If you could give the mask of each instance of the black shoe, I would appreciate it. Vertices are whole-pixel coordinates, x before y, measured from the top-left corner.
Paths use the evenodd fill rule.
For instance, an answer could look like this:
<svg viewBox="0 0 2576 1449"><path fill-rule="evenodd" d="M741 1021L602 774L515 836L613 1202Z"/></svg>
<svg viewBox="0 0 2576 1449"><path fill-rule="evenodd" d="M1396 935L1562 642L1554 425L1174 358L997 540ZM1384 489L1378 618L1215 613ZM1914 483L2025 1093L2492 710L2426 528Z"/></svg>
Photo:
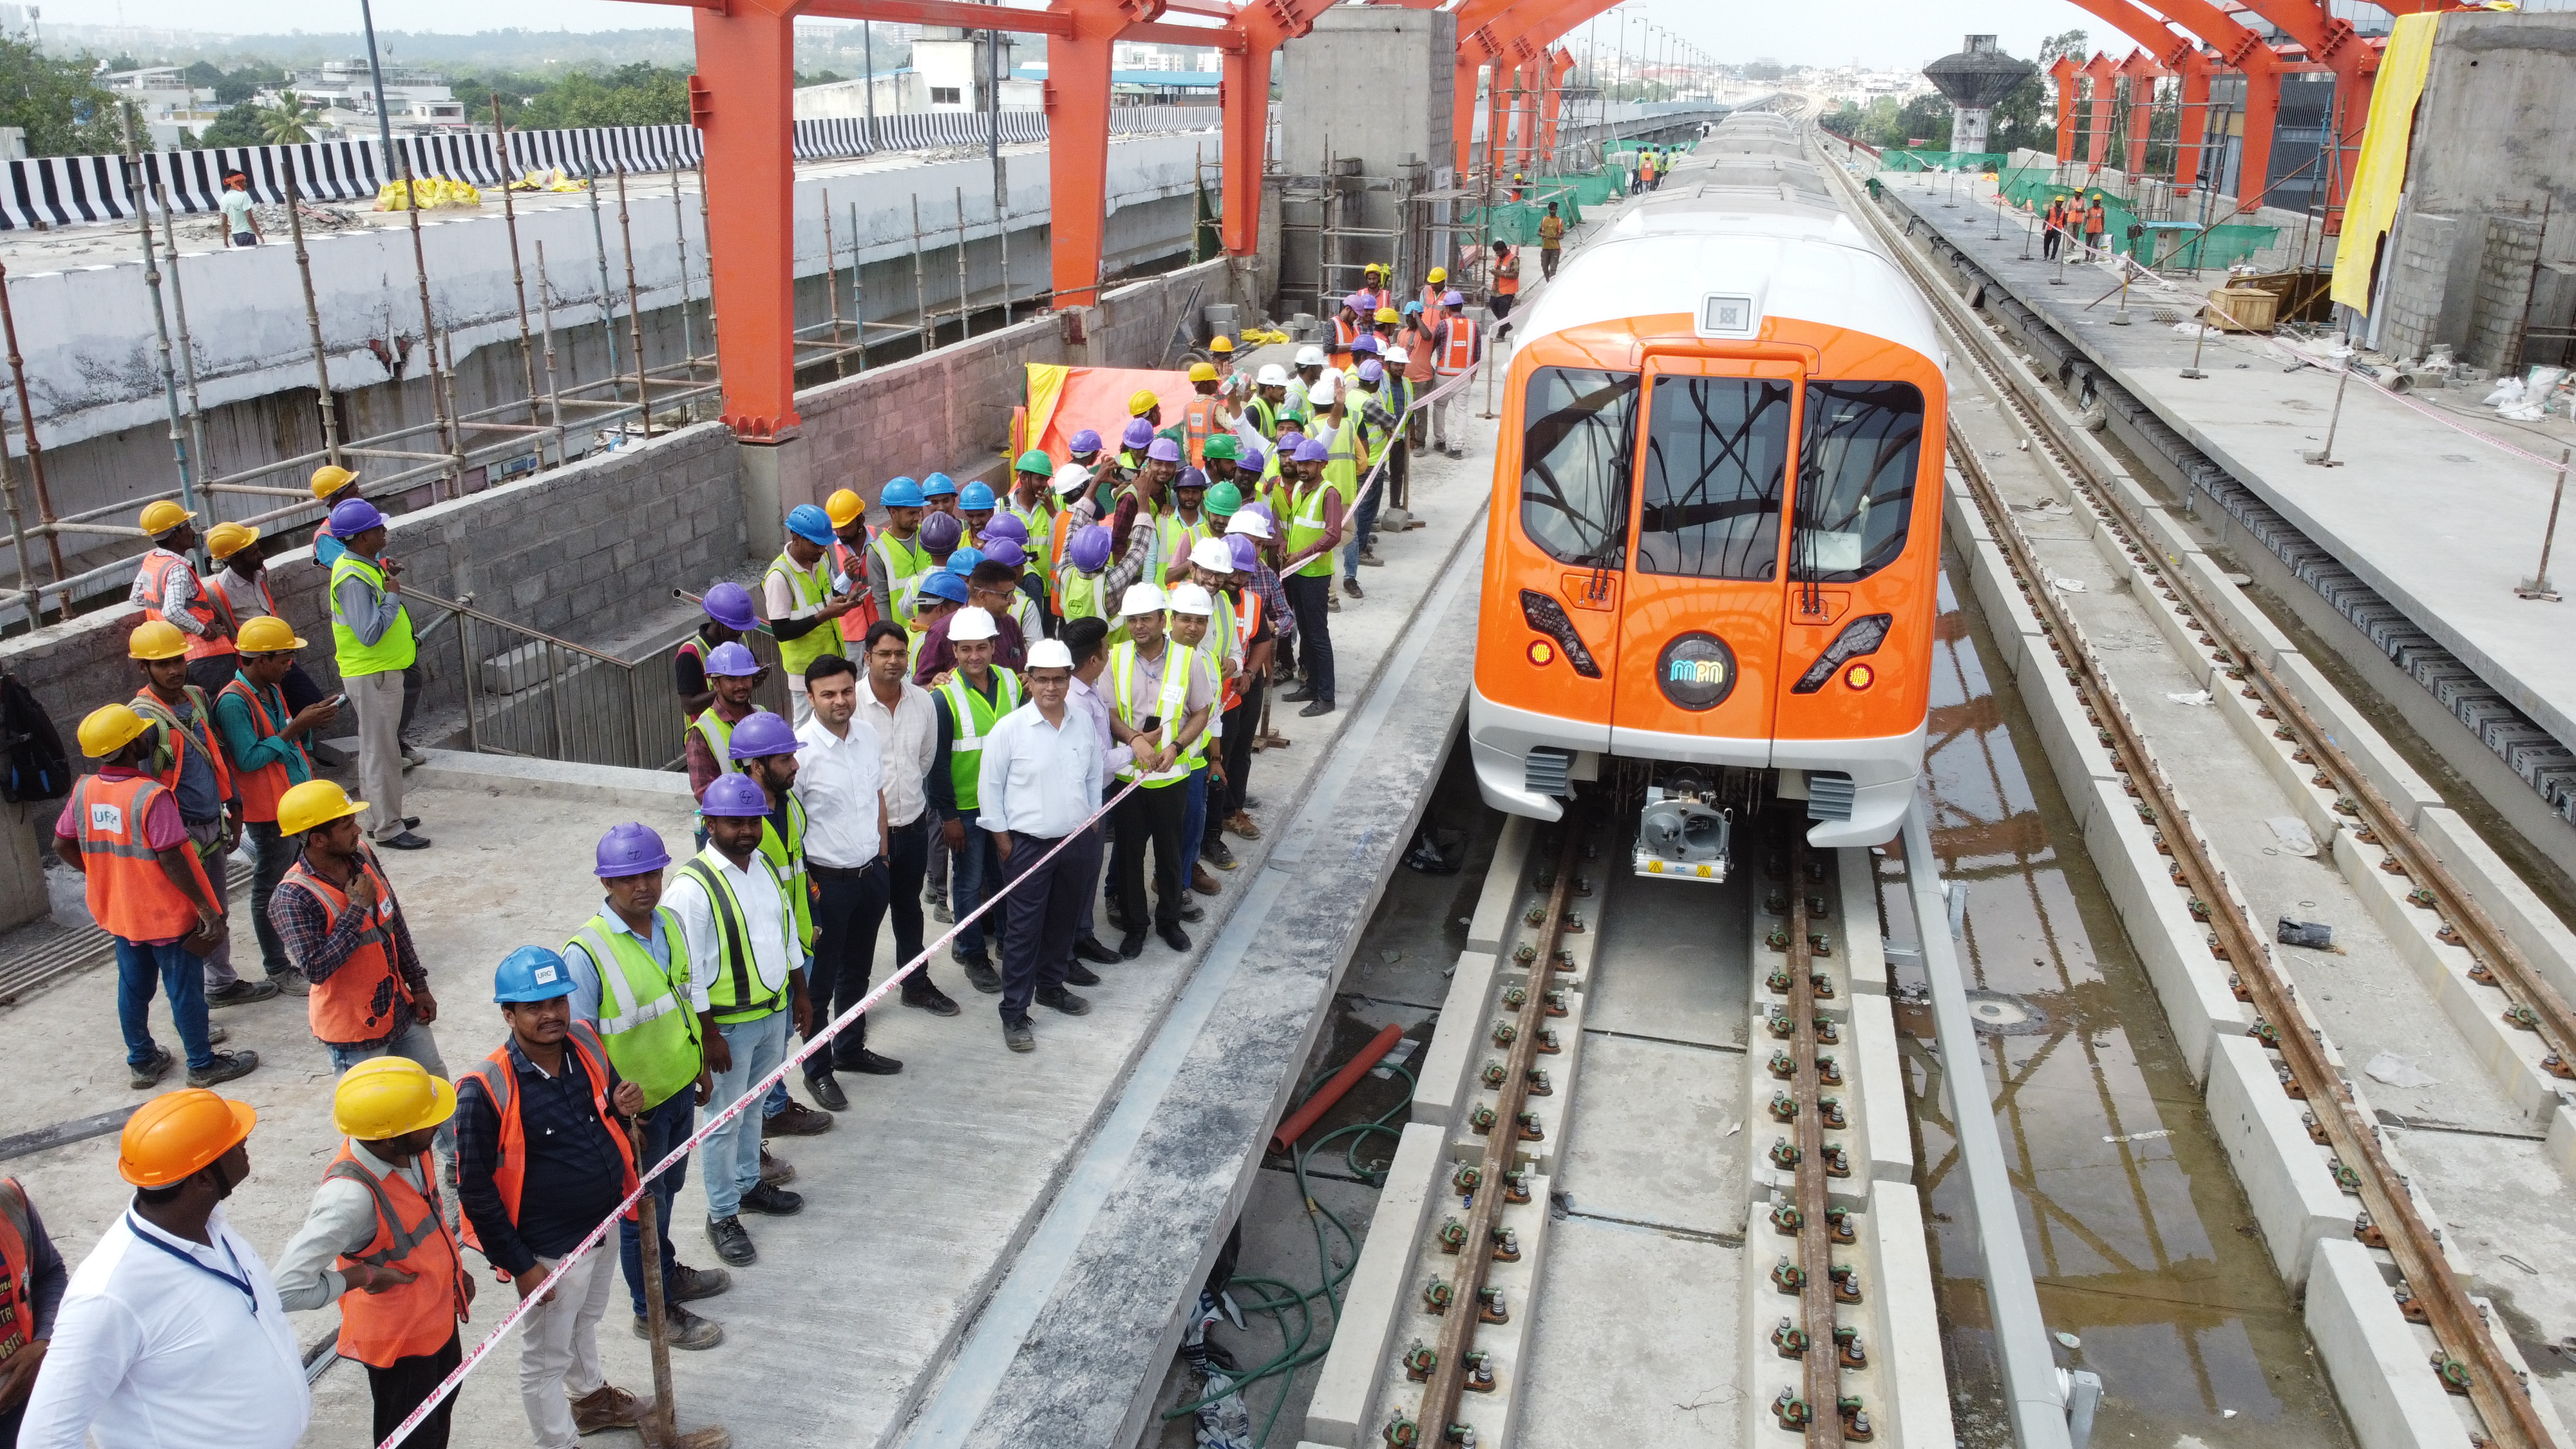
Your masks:
<svg viewBox="0 0 2576 1449"><path fill-rule="evenodd" d="M1342 588L1343 593L1347 596L1354 599L1365 599L1365 592L1355 577L1345 578Z"/></svg>
<svg viewBox="0 0 2576 1449"><path fill-rule="evenodd" d="M244 1050L239 1052L215 1052L207 1067L201 1070L191 1069L186 1077L190 1088L208 1088L246 1075L256 1069L260 1060L257 1052Z"/></svg>
<svg viewBox="0 0 2576 1449"><path fill-rule="evenodd" d="M1336 708L1332 701L1317 699L1305 705L1299 712L1301 717L1315 717L1331 713Z"/></svg>
<svg viewBox="0 0 2576 1449"><path fill-rule="evenodd" d="M1034 1051L1035 1044L1032 1026L1024 1021L1017 1024L1007 1024L1003 1027L1006 1046L1015 1053L1026 1053Z"/></svg>
<svg viewBox="0 0 2576 1449"><path fill-rule="evenodd" d="M1059 988L1052 990L1042 990L1035 994L1037 1003L1068 1015L1079 1016L1088 1014L1092 1008L1089 1000L1064 989Z"/></svg>
<svg viewBox="0 0 2576 1449"><path fill-rule="evenodd" d="M1285 702L1298 702L1315 698L1312 688L1308 685L1301 683L1296 687L1283 693L1279 698Z"/></svg>
<svg viewBox="0 0 2576 1449"><path fill-rule="evenodd" d="M430 838L420 835L407 828L395 837L377 840L372 843L381 848L407 851L428 848L432 843Z"/></svg>
<svg viewBox="0 0 2576 1449"><path fill-rule="evenodd" d="M153 1061L139 1065L129 1063L130 1085L135 1090L149 1090L157 1086L176 1065L176 1058L167 1048L155 1045Z"/></svg>
<svg viewBox="0 0 2576 1449"><path fill-rule="evenodd" d="M1114 964L1121 959L1118 953L1105 946L1093 936L1084 936L1075 943L1074 952L1077 961L1100 965Z"/></svg>
<svg viewBox="0 0 2576 1449"><path fill-rule="evenodd" d="M706 1231L711 1243L721 1259L734 1266L746 1266L757 1260L757 1250L737 1215L724 1218L707 1220Z"/></svg>
<svg viewBox="0 0 2576 1449"><path fill-rule="evenodd" d="M999 994L1004 988L996 969L988 963L969 961L962 966L963 973L971 987L984 994Z"/></svg>
<svg viewBox="0 0 2576 1449"><path fill-rule="evenodd" d="M1178 920L1185 923L1198 923L1205 919L1205 909L1192 901L1185 899L1177 913Z"/></svg>
<svg viewBox="0 0 2576 1449"><path fill-rule="evenodd" d="M791 1099L785 1110L764 1120L761 1131L766 1137L818 1135L829 1130L834 1123L831 1116Z"/></svg>
<svg viewBox="0 0 2576 1449"><path fill-rule="evenodd" d="M701 1350L713 1348L724 1341L723 1327L675 1303L667 1303L665 1313L666 1342L670 1348L686 1350ZM651 1335L647 1318L640 1315L633 1320L633 1332L638 1339L649 1339Z"/></svg>
<svg viewBox="0 0 2576 1449"><path fill-rule="evenodd" d="M806 1080L807 1092L818 1106L835 1113L848 1110L849 1102L845 1092L829 1072L808 1075Z"/></svg>
<svg viewBox="0 0 2576 1449"><path fill-rule="evenodd" d="M741 1210L769 1216L790 1216L799 1213L804 1205L801 1194L764 1183L741 1195L740 1204Z"/></svg>
<svg viewBox="0 0 2576 1449"><path fill-rule="evenodd" d="M666 1285L665 1302L676 1304L717 1296L727 1291L731 1285L730 1274L723 1269L703 1270L678 1264Z"/></svg>
<svg viewBox="0 0 2576 1449"><path fill-rule="evenodd" d="M836 1069L853 1071L869 1075L888 1076L900 1073L903 1069L902 1062L862 1048L853 1060L845 1063L836 1063Z"/></svg>
<svg viewBox="0 0 2576 1449"><path fill-rule="evenodd" d="M1123 935L1118 954L1122 960L1134 960L1141 956L1146 937L1143 931L1130 931Z"/></svg>
<svg viewBox="0 0 2576 1449"><path fill-rule="evenodd" d="M1220 870L1230 871L1238 868L1239 862L1230 848L1220 837L1203 842L1200 855L1204 862Z"/></svg>
<svg viewBox="0 0 2576 1449"><path fill-rule="evenodd" d="M907 990L901 997L903 1006L927 1010L937 1016L952 1017L960 1014L960 1008L955 1001L934 986L917 993Z"/></svg>
<svg viewBox="0 0 2576 1449"><path fill-rule="evenodd" d="M1099 984L1103 978L1078 962L1068 968L1066 979L1068 985L1079 986L1093 986Z"/></svg>
<svg viewBox="0 0 2576 1449"><path fill-rule="evenodd" d="M205 991L206 1005L211 1009L254 1003L270 999L279 994L279 987L273 982L265 980L253 981L244 977L224 987Z"/></svg>
<svg viewBox="0 0 2576 1449"><path fill-rule="evenodd" d="M1192 949L1191 938L1177 925L1162 927L1157 933L1162 941L1175 952L1186 953Z"/></svg>

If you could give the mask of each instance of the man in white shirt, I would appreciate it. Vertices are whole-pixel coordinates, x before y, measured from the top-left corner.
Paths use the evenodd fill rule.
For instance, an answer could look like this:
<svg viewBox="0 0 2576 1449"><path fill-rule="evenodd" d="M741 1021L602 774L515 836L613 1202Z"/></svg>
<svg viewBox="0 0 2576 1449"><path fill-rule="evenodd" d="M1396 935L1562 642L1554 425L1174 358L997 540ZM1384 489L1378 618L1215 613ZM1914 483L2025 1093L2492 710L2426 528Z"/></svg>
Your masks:
<svg viewBox="0 0 2576 1449"><path fill-rule="evenodd" d="M798 790L808 814L804 845L807 873L815 888L812 910L814 933L808 984L816 1017L833 1021L866 994L875 956L877 933L887 908L886 809L882 795L881 743L871 725L855 719L861 689L857 665L841 655L824 655L807 666L805 683L812 716L798 729ZM861 1015L803 1065L810 1093L819 1104L834 1112L846 1110L849 1100L833 1074L840 1069L873 1075L894 1075L902 1064L865 1048L866 1017Z"/></svg>
<svg viewBox="0 0 2576 1449"><path fill-rule="evenodd" d="M1133 751L1116 741L1111 725L1111 709L1095 688L1107 665L1107 622L1099 618L1068 620L1061 635L1074 662L1073 677L1068 689L1068 706L1092 722L1103 751L1104 790L1112 783L1111 777L1132 762ZM1096 938L1094 912L1098 903L1099 883L1095 878L1085 895L1073 954L1081 961L1094 965L1114 964L1120 956Z"/></svg>
<svg viewBox="0 0 2576 1449"><path fill-rule="evenodd" d="M1004 988L1000 1008L1006 1046L1018 1053L1035 1049L1028 1007L1032 1000L1069 1015L1086 1015L1091 1005L1066 986L1096 984L1100 978L1072 958L1082 911L1097 881L1100 850L1097 826L1091 823L1105 775L1098 733L1091 719L1066 707L1074 660L1062 640L1040 640L1030 646L1025 674L1030 699L993 726L980 760L977 827L991 836L1001 862L1008 909L1001 963Z"/></svg>
<svg viewBox="0 0 2576 1449"><path fill-rule="evenodd" d="M901 624L882 619L868 629L862 647L865 675L854 718L869 725L878 737L881 754L881 791L885 808L888 906L897 964L909 963L924 952L924 887L937 821L929 808L923 780L935 755L935 709L930 693L911 679L910 635ZM953 1017L961 1008L932 980L927 960L902 985L902 1004Z"/></svg>
<svg viewBox="0 0 2576 1449"><path fill-rule="evenodd" d="M784 886L759 847L770 800L762 785L746 774L726 774L709 785L700 805L709 846L680 869L663 902L679 919L691 964L694 994L704 992L701 1040L714 1084L708 1106L721 1112L785 1061L790 1025L801 1034L811 1027L804 960ZM784 1216L801 1211L801 1195L760 1180L761 1119L755 1109L733 1118L704 1138L701 1149L710 1241L727 1264L746 1266L758 1256L737 1212Z"/></svg>
<svg viewBox="0 0 2576 1449"><path fill-rule="evenodd" d="M194 1088L165 1094L136 1111L122 1131L117 1170L138 1192L72 1276L17 1440L22 1449L82 1449L93 1440L103 1449L293 1449L308 1427L311 1407L296 1336L267 1268L249 1242L229 1225L220 1205L251 1172L245 1143L257 1117L252 1107Z"/></svg>

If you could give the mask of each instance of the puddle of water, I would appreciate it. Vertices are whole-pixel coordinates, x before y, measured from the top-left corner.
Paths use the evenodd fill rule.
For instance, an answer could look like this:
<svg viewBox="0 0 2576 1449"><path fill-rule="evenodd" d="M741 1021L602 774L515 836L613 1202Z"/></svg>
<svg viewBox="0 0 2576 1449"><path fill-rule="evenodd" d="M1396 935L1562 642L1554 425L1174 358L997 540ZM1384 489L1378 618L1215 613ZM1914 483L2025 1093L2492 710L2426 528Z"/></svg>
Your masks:
<svg viewBox="0 0 2576 1449"><path fill-rule="evenodd" d="M2333 1449L2353 1443L2287 1293L2273 1267L2182 1061L2023 712L1980 621L1964 610L1944 571L1927 764L1936 810L1932 839L1945 878L1969 887L1962 952L1970 991L1992 993L2004 1030L1979 1034L2042 1308L2051 1330L2077 1336L2080 1348L2056 1350L2060 1365L2094 1370L2106 1384L2096 1442ZM1927 1010L1899 1011L1917 1116L1917 1157L1961 1444L2011 1444L1969 1205L1943 1103ZM1881 910L1893 942L1914 938L1898 861L1881 861ZM1919 967L1899 968L1899 984L1920 988Z"/></svg>

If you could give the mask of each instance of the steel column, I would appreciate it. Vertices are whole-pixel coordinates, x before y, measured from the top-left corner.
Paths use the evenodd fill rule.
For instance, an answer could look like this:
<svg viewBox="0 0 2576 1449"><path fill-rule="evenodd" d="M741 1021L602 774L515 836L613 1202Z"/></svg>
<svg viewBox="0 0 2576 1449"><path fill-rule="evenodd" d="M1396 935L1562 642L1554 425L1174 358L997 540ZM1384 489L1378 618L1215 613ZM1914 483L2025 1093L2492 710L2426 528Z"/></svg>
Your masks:
<svg viewBox="0 0 2576 1449"><path fill-rule="evenodd" d="M1268 103L1276 44L1248 34L1244 52L1225 56L1220 87L1222 122L1222 198L1221 237L1228 256L1251 257L1258 252L1263 180L1265 176Z"/></svg>
<svg viewBox="0 0 2576 1449"><path fill-rule="evenodd" d="M775 0L743 0L728 11L695 10L697 73L689 79L691 118L703 137L712 304L723 325L716 340L725 399L722 420L744 441L775 442L794 435L800 421L793 407L793 15L763 7Z"/></svg>

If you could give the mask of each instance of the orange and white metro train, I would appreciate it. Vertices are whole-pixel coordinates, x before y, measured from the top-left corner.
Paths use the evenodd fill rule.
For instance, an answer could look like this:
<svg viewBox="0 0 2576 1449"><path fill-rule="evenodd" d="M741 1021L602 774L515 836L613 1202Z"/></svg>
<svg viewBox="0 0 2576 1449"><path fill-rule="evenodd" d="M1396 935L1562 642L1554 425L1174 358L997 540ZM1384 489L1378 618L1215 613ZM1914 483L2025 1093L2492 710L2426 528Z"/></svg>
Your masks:
<svg viewBox="0 0 2576 1449"><path fill-rule="evenodd" d="M1724 121L1691 159L1570 258L1515 330L1490 519L1468 730L1483 797L1507 813L1557 820L1577 781L1607 781L1641 811L1634 865L1641 874L1724 879L1734 819L1774 798L1804 799L1812 846L1854 846L1890 840L1910 805L1923 757L1938 580L1946 398L1942 351L1928 310L1893 262L1847 217L1781 117L1742 114Z"/></svg>

